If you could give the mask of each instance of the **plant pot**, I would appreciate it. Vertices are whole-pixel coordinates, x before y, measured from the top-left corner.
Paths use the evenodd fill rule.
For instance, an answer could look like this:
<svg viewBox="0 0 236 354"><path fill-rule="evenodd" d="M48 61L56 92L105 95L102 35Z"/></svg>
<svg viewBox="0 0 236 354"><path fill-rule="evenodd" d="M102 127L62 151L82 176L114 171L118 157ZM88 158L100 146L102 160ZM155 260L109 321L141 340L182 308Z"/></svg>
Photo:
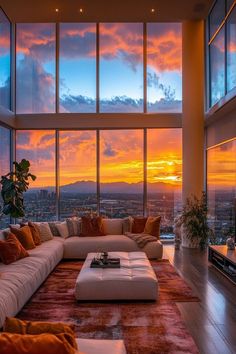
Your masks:
<svg viewBox="0 0 236 354"><path fill-rule="evenodd" d="M186 233L184 225L182 225L181 228L182 247L187 248L189 248L194 249L199 248L200 240L198 237L192 237L192 239L189 238Z"/></svg>

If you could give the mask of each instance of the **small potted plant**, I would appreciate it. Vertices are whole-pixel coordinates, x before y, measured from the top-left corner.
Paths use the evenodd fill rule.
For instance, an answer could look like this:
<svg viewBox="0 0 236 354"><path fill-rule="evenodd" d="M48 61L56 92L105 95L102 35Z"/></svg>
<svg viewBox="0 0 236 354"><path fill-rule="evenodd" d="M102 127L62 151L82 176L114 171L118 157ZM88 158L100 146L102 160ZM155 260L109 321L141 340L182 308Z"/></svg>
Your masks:
<svg viewBox="0 0 236 354"><path fill-rule="evenodd" d="M186 238L188 242L187 243L187 247L191 248L195 248L199 247L203 250L205 249L208 243L209 238L213 238L213 230L209 226L207 220L207 204L206 195L203 191L201 198L198 198L194 195L186 200L186 202L183 207L183 210L181 214L178 219L178 224L181 225L182 231L182 236Z"/></svg>

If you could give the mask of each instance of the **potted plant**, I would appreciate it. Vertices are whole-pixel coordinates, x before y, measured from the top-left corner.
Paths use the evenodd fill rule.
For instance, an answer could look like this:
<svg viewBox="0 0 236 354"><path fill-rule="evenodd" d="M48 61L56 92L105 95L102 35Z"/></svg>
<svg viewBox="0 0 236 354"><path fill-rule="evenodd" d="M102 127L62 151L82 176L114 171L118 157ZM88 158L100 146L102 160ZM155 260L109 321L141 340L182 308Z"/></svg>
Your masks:
<svg viewBox="0 0 236 354"><path fill-rule="evenodd" d="M209 238L213 238L213 230L209 226L207 220L207 204L206 195L203 191L201 198L198 198L194 195L186 200L186 203L184 204L182 212L179 217L177 221L178 225L181 225L182 231L183 236L187 238L189 242L188 246L192 248L200 247L201 249L205 249L208 243Z"/></svg>
<svg viewBox="0 0 236 354"><path fill-rule="evenodd" d="M35 180L36 176L29 173L30 163L28 160L22 158L21 162L13 162L14 167L14 171L7 174L1 177L0 184L2 185L1 194L3 201L3 206L0 212L0 218L4 214L16 218L21 218L25 216L24 207L23 193L27 191L29 187L29 179Z"/></svg>

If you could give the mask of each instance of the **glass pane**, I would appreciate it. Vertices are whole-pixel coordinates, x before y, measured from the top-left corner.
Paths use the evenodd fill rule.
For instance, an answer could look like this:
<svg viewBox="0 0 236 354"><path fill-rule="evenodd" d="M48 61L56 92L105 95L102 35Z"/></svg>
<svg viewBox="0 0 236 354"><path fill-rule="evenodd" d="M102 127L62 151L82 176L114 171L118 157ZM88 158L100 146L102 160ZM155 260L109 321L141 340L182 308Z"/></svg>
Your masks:
<svg viewBox="0 0 236 354"><path fill-rule="evenodd" d="M96 24L92 23L65 23L60 25L60 77L60 112L85 112L87 113L96 112Z"/></svg>
<svg viewBox="0 0 236 354"><path fill-rule="evenodd" d="M147 26L147 108L148 112L182 112L182 29L181 24L173 23L149 23Z"/></svg>
<svg viewBox="0 0 236 354"><path fill-rule="evenodd" d="M236 85L236 6L227 21L227 92L234 88Z"/></svg>
<svg viewBox="0 0 236 354"><path fill-rule="evenodd" d="M105 24L100 24L100 112L143 112L143 25L140 23L107 23Z"/></svg>
<svg viewBox="0 0 236 354"><path fill-rule="evenodd" d="M227 238L231 235L235 235L236 186L236 139L232 141L208 150L207 155L207 182L208 200L209 222L215 233L215 241L212 243L221 244L225 244Z"/></svg>
<svg viewBox="0 0 236 354"><path fill-rule="evenodd" d="M0 126L0 177L6 174L10 171L10 130L6 128ZM0 228L7 228L10 221L10 217L3 215L0 219ZM2 199L0 194L0 211L3 204ZM0 192L1 190L1 184L0 186Z"/></svg>
<svg viewBox="0 0 236 354"><path fill-rule="evenodd" d="M11 31L11 27L10 23L5 15L0 8L0 69L0 105L10 110L10 98L11 94L10 89L11 85L10 84L11 80L10 79L10 66L11 60L10 43Z"/></svg>
<svg viewBox="0 0 236 354"><path fill-rule="evenodd" d="M60 169L60 215L63 220L67 217L82 215L91 212L97 212L96 162L96 131L62 131L59 133Z"/></svg>
<svg viewBox="0 0 236 354"><path fill-rule="evenodd" d="M112 218L124 217L130 215L143 215L143 130L108 130L100 132L100 190L101 194L100 209L101 214Z"/></svg>
<svg viewBox="0 0 236 354"><path fill-rule="evenodd" d="M217 0L211 12L209 17L210 31L210 38L212 37L224 19L225 15L225 0Z"/></svg>
<svg viewBox="0 0 236 354"><path fill-rule="evenodd" d="M51 130L25 130L25 131L16 131L16 160L19 161L24 158L30 161L31 167L31 173L37 176L36 180L30 182L30 187L25 196L25 218L30 220L39 221L46 221L55 220L56 216L56 199L55 176L55 131Z"/></svg>
<svg viewBox="0 0 236 354"><path fill-rule="evenodd" d="M225 94L225 43L224 26L212 42L210 46L210 57L211 79L211 105L213 105L222 98Z"/></svg>
<svg viewBox="0 0 236 354"><path fill-rule="evenodd" d="M147 215L161 215L162 219L161 224L161 238L174 238L173 231L174 217L181 211L182 195L181 197L182 177L182 129L148 129L147 134Z"/></svg>
<svg viewBox="0 0 236 354"><path fill-rule="evenodd" d="M55 24L28 24L17 24L16 39L17 39L16 46L16 109L17 113L55 113Z"/></svg>

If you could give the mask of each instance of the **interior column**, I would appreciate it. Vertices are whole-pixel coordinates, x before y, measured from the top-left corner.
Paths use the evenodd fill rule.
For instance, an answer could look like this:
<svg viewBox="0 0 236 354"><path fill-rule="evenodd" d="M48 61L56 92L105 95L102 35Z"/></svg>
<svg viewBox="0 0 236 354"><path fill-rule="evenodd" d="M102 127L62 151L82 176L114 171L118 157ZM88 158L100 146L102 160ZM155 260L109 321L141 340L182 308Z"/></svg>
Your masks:
<svg viewBox="0 0 236 354"><path fill-rule="evenodd" d="M185 202L186 198L192 195L200 197L204 187L204 76L204 22L202 21L184 21L182 29L183 33L182 47L183 59L183 114L182 119L183 159L183 180L182 189L183 203ZM188 240L183 239L183 246L190 247Z"/></svg>

